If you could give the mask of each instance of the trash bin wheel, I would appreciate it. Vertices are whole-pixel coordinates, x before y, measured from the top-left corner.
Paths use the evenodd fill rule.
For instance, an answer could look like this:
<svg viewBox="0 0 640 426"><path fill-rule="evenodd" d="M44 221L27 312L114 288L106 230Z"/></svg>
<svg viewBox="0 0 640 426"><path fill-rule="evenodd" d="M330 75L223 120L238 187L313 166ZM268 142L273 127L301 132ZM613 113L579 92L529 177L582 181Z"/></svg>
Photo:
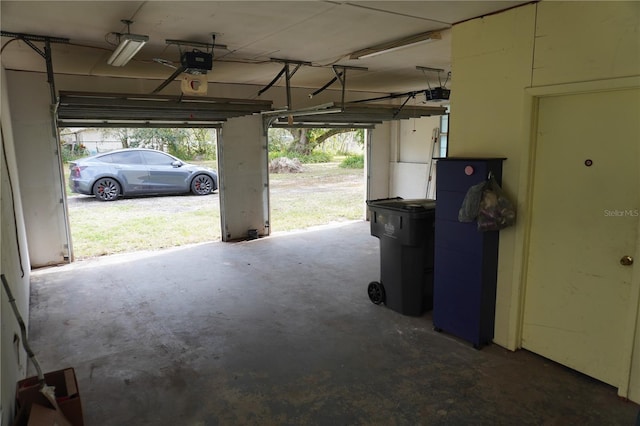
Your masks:
<svg viewBox="0 0 640 426"><path fill-rule="evenodd" d="M368 294L371 302L377 305L385 302L385 295L384 286L380 282L374 281L368 284Z"/></svg>

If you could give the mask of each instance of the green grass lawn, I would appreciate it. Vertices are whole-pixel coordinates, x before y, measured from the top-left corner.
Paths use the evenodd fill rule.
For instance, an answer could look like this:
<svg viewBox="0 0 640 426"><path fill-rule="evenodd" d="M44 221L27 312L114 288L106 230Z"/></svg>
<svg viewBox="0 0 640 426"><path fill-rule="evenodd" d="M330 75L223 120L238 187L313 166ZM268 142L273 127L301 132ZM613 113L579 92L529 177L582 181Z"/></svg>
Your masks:
<svg viewBox="0 0 640 426"><path fill-rule="evenodd" d="M75 259L177 246L221 240L219 200L217 195L200 197L188 195L182 196L129 198L111 202L98 202L88 197L69 194L69 214ZM303 173L270 175L271 232L292 231L337 222L363 219L365 208L364 197L364 175L362 169L341 169L337 163L305 164Z"/></svg>

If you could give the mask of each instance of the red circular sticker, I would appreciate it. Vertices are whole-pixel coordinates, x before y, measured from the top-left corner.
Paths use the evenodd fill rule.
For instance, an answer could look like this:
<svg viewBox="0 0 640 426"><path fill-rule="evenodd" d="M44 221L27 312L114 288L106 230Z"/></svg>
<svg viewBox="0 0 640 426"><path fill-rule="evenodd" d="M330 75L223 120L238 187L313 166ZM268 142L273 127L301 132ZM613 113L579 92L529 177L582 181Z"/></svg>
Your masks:
<svg viewBox="0 0 640 426"><path fill-rule="evenodd" d="M474 168L471 166L466 166L464 170L465 174L468 176L472 175L474 172Z"/></svg>

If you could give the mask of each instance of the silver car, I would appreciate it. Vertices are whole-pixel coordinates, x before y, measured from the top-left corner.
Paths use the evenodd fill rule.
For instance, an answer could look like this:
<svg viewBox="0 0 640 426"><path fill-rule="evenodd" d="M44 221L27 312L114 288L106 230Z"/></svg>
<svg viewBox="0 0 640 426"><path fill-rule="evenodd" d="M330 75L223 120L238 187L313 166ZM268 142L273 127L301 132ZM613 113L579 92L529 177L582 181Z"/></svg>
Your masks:
<svg viewBox="0 0 640 426"><path fill-rule="evenodd" d="M93 195L100 201L114 201L120 196L171 194L192 192L197 195L207 195L218 189L218 177L215 170L208 168L186 163L171 155L157 150L136 148L116 150L73 161L69 164L70 170L70 187L72 192L87 195Z"/></svg>

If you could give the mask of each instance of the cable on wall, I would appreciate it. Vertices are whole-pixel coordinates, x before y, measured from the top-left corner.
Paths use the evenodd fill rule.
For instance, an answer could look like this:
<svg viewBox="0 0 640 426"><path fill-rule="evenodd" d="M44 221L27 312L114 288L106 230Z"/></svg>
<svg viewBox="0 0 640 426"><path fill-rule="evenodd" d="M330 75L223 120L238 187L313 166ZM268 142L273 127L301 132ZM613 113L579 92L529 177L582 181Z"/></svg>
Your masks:
<svg viewBox="0 0 640 426"><path fill-rule="evenodd" d="M14 226L18 256L21 272L21 278L25 277L25 273L23 265L22 254L21 248L18 236L18 230L17 217L15 203L15 198L14 189L8 165L7 154L6 152L4 135L2 127L0 127L0 135L2 139L2 146L3 156L4 160L7 165L6 169L8 178L11 197L12 210L13 212Z"/></svg>

